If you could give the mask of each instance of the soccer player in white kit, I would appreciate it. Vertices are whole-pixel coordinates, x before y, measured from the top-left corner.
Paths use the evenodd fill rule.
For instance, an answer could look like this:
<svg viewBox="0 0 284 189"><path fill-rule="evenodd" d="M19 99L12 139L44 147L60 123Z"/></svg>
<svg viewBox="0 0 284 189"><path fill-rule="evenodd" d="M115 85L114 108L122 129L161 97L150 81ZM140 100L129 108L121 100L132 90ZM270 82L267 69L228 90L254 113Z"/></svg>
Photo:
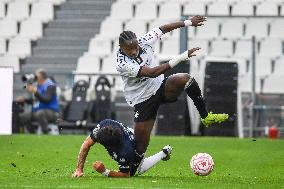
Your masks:
<svg viewBox="0 0 284 189"><path fill-rule="evenodd" d="M180 21L164 25L158 28L156 28L142 36L137 38L134 32L128 31L122 32L119 37L119 42L120 48L117 53L117 57L116 68L122 78L124 86L124 93L127 103L134 108L134 119L135 123L134 128L134 135L137 154L142 158L146 150L149 143L151 130L152 130L159 106L164 103L175 102L182 91L186 92L188 96L192 99L201 117L202 122L206 127L213 123L222 122L228 119L228 114L214 114L211 112L207 112L203 98L198 84L193 77L186 73L178 73L165 78L163 74L168 70L191 57L196 56L194 53L200 49L199 47L191 49L179 55L171 60L167 63L159 65L154 61L154 48L162 35L178 28L190 26L201 26L206 19L206 17L200 16L193 16L190 20Z"/></svg>

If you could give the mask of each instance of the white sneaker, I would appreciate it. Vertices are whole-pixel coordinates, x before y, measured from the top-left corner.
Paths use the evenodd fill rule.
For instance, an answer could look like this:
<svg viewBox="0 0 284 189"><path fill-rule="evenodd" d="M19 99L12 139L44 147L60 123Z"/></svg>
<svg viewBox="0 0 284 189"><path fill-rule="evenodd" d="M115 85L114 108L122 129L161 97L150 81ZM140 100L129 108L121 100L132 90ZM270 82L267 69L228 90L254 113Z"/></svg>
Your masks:
<svg viewBox="0 0 284 189"><path fill-rule="evenodd" d="M163 158L161 159L164 161L166 161L170 159L171 151L172 151L172 147L169 145L165 145L167 146L163 147L162 151L164 152L166 156Z"/></svg>

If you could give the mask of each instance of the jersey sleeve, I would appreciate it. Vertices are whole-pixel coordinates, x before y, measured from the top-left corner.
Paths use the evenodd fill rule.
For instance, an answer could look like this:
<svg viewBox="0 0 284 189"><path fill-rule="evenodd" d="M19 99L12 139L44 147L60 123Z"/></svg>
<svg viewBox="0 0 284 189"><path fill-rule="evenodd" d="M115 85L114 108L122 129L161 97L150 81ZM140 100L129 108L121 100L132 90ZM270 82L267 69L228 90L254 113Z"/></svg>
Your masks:
<svg viewBox="0 0 284 189"><path fill-rule="evenodd" d="M101 127L99 123L93 130L91 134L90 133L90 138L95 142L97 142L97 133Z"/></svg>
<svg viewBox="0 0 284 189"><path fill-rule="evenodd" d="M141 68L139 64L138 63L128 62L127 62L121 58L118 57L117 61L117 65L116 68L118 72L119 72L121 76L132 77L137 77Z"/></svg>
<svg viewBox="0 0 284 189"><path fill-rule="evenodd" d="M155 44L160 38L163 34L162 30L160 28L156 28L154 29L149 32L138 38L138 42L140 43L149 45L153 47L154 45L155 47Z"/></svg>

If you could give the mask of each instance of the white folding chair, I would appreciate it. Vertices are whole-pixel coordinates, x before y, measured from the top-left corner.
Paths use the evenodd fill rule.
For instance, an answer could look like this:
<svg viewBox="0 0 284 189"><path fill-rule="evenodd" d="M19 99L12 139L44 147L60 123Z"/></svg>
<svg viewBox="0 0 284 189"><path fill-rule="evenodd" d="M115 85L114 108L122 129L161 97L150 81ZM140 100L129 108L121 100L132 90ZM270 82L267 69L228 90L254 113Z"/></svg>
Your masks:
<svg viewBox="0 0 284 189"><path fill-rule="evenodd" d="M42 37L43 35L43 29L42 22L40 20L31 18L26 20L25 20L21 22L19 36L21 37L28 38L34 41Z"/></svg>

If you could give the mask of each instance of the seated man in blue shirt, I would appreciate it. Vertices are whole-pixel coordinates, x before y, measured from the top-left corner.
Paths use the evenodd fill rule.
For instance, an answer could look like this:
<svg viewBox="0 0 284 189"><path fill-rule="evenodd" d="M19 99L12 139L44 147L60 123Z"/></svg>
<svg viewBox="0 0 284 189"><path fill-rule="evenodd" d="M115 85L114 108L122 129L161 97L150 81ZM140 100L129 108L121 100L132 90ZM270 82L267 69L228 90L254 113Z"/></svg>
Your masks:
<svg viewBox="0 0 284 189"><path fill-rule="evenodd" d="M79 177L83 176L83 170L85 161L88 153L90 149L95 143L99 143L104 146L107 151L112 158L118 163L119 167L119 171L113 171L105 168L104 164L99 161L94 162L93 166L95 170L105 176L112 177L127 177L134 176L136 172L140 175L152 167L161 160L165 161L169 159L172 148L168 145L164 147L161 151L154 155L147 158L138 155L135 149L135 143L132 129L125 126L121 123L110 119L106 119L99 123L90 135L86 138L81 147L79 154L77 166L75 171L72 176L75 177Z"/></svg>
<svg viewBox="0 0 284 189"><path fill-rule="evenodd" d="M58 115L59 108L57 96L56 91L56 83L49 79L47 74L44 70L40 69L35 72L37 85L36 87L28 83L26 86L26 90L30 93L34 95L35 99L36 100L26 99L24 97L20 97L16 100L20 103L24 103L25 102L33 104L32 112L27 112L20 114L20 121L21 125L26 127L30 133L34 133L34 129L30 121L37 121L42 130L43 133L46 134L48 133L48 122L56 122Z"/></svg>

